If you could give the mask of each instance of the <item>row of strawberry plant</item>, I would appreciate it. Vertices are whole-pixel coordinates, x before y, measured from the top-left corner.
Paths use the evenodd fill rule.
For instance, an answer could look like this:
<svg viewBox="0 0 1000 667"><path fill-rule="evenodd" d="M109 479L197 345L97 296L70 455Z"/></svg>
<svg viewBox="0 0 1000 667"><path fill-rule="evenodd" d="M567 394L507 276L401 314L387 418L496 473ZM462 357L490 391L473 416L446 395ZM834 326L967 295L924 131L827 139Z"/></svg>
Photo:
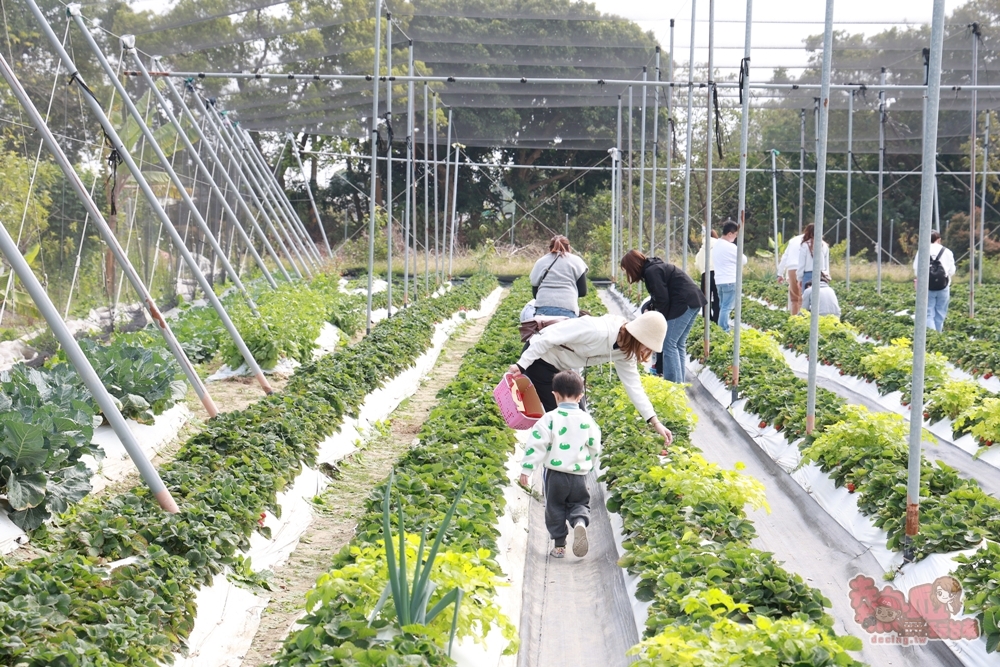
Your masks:
<svg viewBox="0 0 1000 667"><path fill-rule="evenodd" d="M694 654L710 648L720 665L741 659L751 650L769 665L860 665L846 651L862 648L858 638L835 636L832 617L825 612L831 602L796 574L786 571L771 554L749 546L756 533L743 508L766 508L764 489L759 482L735 470L726 470L705 460L690 439L697 417L689 407L683 386L645 375L643 385L661 419L675 434L667 461L660 463L658 440L643 425L621 386L606 374L594 373L589 395L591 408L604 434L603 477L610 491L608 508L621 514L626 537L621 565L640 578L636 596L651 603L646 624L646 640L636 648L640 665L667 667L689 665Z"/></svg>
<svg viewBox="0 0 1000 667"><path fill-rule="evenodd" d="M927 330L927 350L941 354L958 367L975 376L987 379L1000 372L1000 351L994 343L1000 338L997 315L1000 315L1000 288L991 292L977 293L978 317L968 318L966 302L954 295L943 332ZM915 295L911 284L884 284L882 294L878 294L872 285L863 284L853 285L849 294L840 289L843 320L855 326L863 334L877 340L887 342L897 339L912 337ZM786 304L787 286L759 281L747 281L744 285L745 292L779 306Z"/></svg>
<svg viewBox="0 0 1000 667"><path fill-rule="evenodd" d="M761 429L771 424L791 442L797 441L802 455L801 464L816 463L837 485L858 494L857 509L888 533L888 548L901 549L905 525L908 448L908 428L901 415L870 412L862 406L850 405L831 392L818 387L815 432L805 435L806 382L796 377L784 361L777 339L769 333L751 329L744 331L741 355L741 396L746 399L746 410L761 417ZM921 457L921 527L912 544L917 558L977 547L986 538L995 542L1000 536L1000 501L984 493L974 480L963 479L948 465ZM707 360L701 357L701 340L692 335L687 351L730 385L732 380L727 376L732 356L732 337L714 329L713 347ZM995 581L986 586L974 578L966 578L963 584L967 593L966 610L984 619L984 595L995 589ZM995 648L1000 632L983 623L988 646ZM1000 614L1000 603L993 611Z"/></svg>
<svg viewBox="0 0 1000 667"><path fill-rule="evenodd" d="M459 610L457 636L483 639L495 623L508 641L508 652L516 651L516 630L492 602L501 572L495 560L498 519L504 508L503 488L508 484L505 465L515 442L514 432L506 426L491 396L497 374L507 360L515 360L521 349L516 323L521 306L531 296L526 280L521 279L501 303L476 345L465 354L455 379L438 393L438 402L418 434L419 445L407 452L395 465L393 492L402 504L408 545L406 561L412 570L417 566L420 531L437 526L459 490L465 486L454 517L443 537L443 552L439 554L430 577L438 585L427 603L433 605L456 586L465 592ZM451 619L441 616L425 626L406 626L397 635L388 630L396 622L395 609L388 604L369 622L389 575L382 534L384 483L370 493L353 540L335 559L332 571L322 576L306 599L307 616L299 622L305 627L289 636L275 662L279 666L384 664L450 665L447 650ZM401 530L394 510L393 529Z"/></svg>
<svg viewBox="0 0 1000 667"><path fill-rule="evenodd" d="M658 439L645 428L619 383L608 373L592 372L587 400L604 433L603 476L610 493L608 508L621 514L627 537L621 565L640 578L636 597L651 602L645 640L638 650L641 665L688 666L699 651L726 651L719 663L741 658L749 652L765 656L768 664L860 665L845 652L861 648L856 637L837 637L826 609L831 603L797 575L784 570L771 554L749 546L756 533L743 508L766 506L763 487L756 480L707 462L690 439L697 417L689 407L683 387L646 375L643 384L661 419L675 434L668 461L660 463ZM595 306L591 312L603 312L603 306Z"/></svg>
<svg viewBox="0 0 1000 667"><path fill-rule="evenodd" d="M902 405L910 403L913 351L909 338L899 338L884 346L859 341L857 328L831 317L822 317L820 324L819 350L818 359L820 363L837 367L842 375L859 377L874 382L882 394L902 391ZM969 433L978 441L981 451L1000 440L1000 399L975 381L949 378L946 358L936 351L925 354L925 402L923 418L932 422L948 418L952 423L953 439ZM776 331L786 347L802 354L808 353L810 319L805 316L789 316L786 312L773 310L747 299L743 311L746 323L758 328Z"/></svg>
<svg viewBox="0 0 1000 667"><path fill-rule="evenodd" d="M369 336L344 352L304 364L284 389L245 409L219 415L183 445L174 460L159 469L181 510L178 514L164 514L144 486L113 497L87 498L35 534L36 553L43 554L31 561L6 564L0 569L0 587L5 591L0 606L0 664L35 666L49 665L116 666L146 665L171 659L193 627L195 591L229 566L245 566L242 555L254 530L267 534L258 521L265 510L278 511L277 494L295 478L303 463L312 464L320 442L337 430L345 415L355 413L367 394L409 364L429 346L436 324L461 308L474 307L496 284L492 278L480 277L440 299L429 300L376 327ZM110 562L134 556L134 560L111 570Z"/></svg>

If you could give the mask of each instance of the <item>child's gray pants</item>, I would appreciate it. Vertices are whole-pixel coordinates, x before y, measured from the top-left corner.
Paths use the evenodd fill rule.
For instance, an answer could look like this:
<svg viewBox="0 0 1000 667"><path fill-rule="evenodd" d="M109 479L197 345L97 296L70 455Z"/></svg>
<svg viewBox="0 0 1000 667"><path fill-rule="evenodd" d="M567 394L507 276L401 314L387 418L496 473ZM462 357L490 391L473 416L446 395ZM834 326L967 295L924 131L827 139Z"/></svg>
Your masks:
<svg viewBox="0 0 1000 667"><path fill-rule="evenodd" d="M580 520L589 526L590 512L590 496L587 486L587 475L571 474L545 468L544 474L545 514L546 526L557 547L565 546L568 533L567 521L570 527Z"/></svg>

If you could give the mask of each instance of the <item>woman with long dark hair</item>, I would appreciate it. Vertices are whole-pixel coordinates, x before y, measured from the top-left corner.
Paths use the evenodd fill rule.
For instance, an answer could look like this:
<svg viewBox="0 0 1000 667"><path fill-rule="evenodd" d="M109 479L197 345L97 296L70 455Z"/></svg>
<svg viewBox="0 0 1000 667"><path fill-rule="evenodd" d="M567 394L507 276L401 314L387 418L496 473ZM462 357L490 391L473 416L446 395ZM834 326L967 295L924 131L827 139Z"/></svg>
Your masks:
<svg viewBox="0 0 1000 667"><path fill-rule="evenodd" d="M667 331L663 342L661 356L663 361L662 370L663 377L672 382L682 383L685 379L686 356L686 341L698 313L707 303L703 294L696 283L680 268L655 257L649 258L634 248L624 255L620 263L630 283L643 281L650 295L650 308L662 314L667 324Z"/></svg>

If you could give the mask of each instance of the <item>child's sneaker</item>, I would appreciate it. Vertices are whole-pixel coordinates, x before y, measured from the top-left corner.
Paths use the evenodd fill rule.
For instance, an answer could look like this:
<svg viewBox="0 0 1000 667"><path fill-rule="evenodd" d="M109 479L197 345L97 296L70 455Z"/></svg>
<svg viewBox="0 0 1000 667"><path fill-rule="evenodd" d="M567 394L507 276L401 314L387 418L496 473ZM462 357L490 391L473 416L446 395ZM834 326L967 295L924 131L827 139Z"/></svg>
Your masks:
<svg viewBox="0 0 1000 667"><path fill-rule="evenodd" d="M550 554L553 558L558 558L560 559L565 557L565 546L558 546L553 548Z"/></svg>
<svg viewBox="0 0 1000 667"><path fill-rule="evenodd" d="M589 545L586 525L581 521L574 526L574 535L573 552L576 557L583 557L588 553Z"/></svg>

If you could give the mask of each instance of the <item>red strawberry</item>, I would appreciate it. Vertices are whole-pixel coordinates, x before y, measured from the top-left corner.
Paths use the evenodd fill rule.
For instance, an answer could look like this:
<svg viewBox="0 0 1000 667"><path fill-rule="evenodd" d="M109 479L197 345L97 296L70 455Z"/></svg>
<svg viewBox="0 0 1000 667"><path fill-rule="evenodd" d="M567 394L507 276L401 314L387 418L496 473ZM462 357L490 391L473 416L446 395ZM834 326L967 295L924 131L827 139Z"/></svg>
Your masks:
<svg viewBox="0 0 1000 667"><path fill-rule="evenodd" d="M928 411L924 411L923 414L924 419L929 419L930 417L930 415Z"/></svg>
<svg viewBox="0 0 1000 667"><path fill-rule="evenodd" d="M775 430L780 432L782 430L783 426L782 424L777 424L774 426Z"/></svg>
<svg viewBox="0 0 1000 667"><path fill-rule="evenodd" d="M855 492L856 488L855 484L853 483L849 483L846 485L849 492L853 494Z"/></svg>
<svg viewBox="0 0 1000 667"><path fill-rule="evenodd" d="M266 512L262 512L259 519L258 520L259 525L263 526L265 522L266 518Z"/></svg>
<svg viewBox="0 0 1000 667"><path fill-rule="evenodd" d="M767 421L762 420L759 424L759 428L761 428L762 429L767 427L768 423Z"/></svg>
<svg viewBox="0 0 1000 667"><path fill-rule="evenodd" d="M989 379L993 377L993 373L991 372L986 372L983 377L988 380Z"/></svg>
<svg viewBox="0 0 1000 667"><path fill-rule="evenodd" d="M985 441L984 444L986 447L990 447L993 445L993 441Z"/></svg>

